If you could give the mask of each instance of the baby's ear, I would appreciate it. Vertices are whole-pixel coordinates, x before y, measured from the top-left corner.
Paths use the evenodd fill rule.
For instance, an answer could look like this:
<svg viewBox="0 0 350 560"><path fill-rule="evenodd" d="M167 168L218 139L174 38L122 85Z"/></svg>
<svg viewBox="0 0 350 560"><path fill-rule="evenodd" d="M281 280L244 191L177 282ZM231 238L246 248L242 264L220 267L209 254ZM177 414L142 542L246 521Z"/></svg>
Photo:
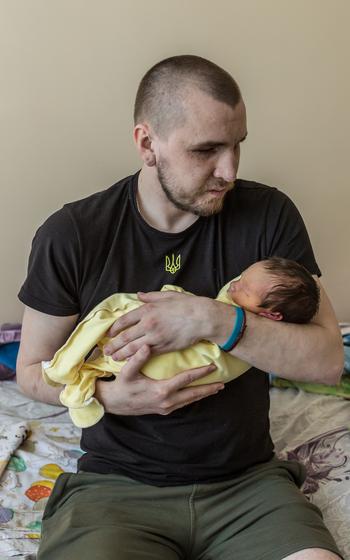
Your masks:
<svg viewBox="0 0 350 560"><path fill-rule="evenodd" d="M264 311L258 313L259 315L273 320L278 321L283 320L283 316L282 313L278 312L272 312Z"/></svg>

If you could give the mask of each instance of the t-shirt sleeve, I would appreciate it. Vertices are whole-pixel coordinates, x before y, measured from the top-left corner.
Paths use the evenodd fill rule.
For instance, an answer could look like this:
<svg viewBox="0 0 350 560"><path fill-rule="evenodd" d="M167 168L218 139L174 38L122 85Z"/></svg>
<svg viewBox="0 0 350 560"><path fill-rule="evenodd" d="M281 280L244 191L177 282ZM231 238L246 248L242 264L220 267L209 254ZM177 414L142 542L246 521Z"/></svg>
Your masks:
<svg viewBox="0 0 350 560"><path fill-rule="evenodd" d="M78 296L79 292L79 266L80 258L79 241L75 225L67 209L63 208L51 215L37 231L32 242L28 265L27 276L19 292L18 297L22 303L32 308L47 314L59 316L66 316L79 313L80 309Z"/></svg>
<svg viewBox="0 0 350 560"><path fill-rule="evenodd" d="M267 222L266 237L267 256L276 256L294 260L303 265L313 275L321 276L321 272L317 264L307 230L302 217L297 208L288 196L281 192L276 190L271 204L269 209Z"/></svg>

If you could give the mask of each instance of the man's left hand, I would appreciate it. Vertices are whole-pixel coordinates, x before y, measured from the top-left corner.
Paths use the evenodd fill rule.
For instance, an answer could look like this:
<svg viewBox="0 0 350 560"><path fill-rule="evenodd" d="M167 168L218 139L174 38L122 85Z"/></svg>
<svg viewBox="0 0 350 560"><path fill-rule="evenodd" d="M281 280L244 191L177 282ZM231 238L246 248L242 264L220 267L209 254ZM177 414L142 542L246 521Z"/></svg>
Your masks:
<svg viewBox="0 0 350 560"><path fill-rule="evenodd" d="M104 348L104 352L116 360L123 360L132 356L145 344L151 348L152 354L159 354L184 348L208 336L208 327L214 304L218 304L209 298L169 291L161 292L138 293L138 297L144 304L137 309L129 312L118 319L112 326L106 334L112 339Z"/></svg>

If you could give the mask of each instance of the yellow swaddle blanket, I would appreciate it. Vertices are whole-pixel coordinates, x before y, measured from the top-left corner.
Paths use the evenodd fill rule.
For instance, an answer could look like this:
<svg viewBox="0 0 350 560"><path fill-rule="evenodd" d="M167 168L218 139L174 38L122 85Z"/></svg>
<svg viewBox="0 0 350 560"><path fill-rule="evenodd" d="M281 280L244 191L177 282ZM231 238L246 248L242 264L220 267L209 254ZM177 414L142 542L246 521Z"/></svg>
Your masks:
<svg viewBox="0 0 350 560"><path fill-rule="evenodd" d="M45 381L50 385L56 386L61 384L66 386L60 394L60 402L66 406L75 425L84 428L96 424L104 414L104 406L94 397L96 377L107 377L118 374L126 362L113 360L110 356L103 355L103 348L109 339L104 335L120 316L143 305L136 294L117 294L110 296L95 307L76 327L66 342L55 354L51 361L42 363L42 371ZM217 345L208 341L200 341L181 351L171 352L151 357L142 370L143 374L155 380L164 380L186 370L215 363L217 370L190 384L195 385L221 381L225 383L234 379L248 370L250 365L221 350ZM228 284L220 290L216 300L234 305L227 295ZM171 290L188 293L176 286L164 285L161 291ZM86 361L85 358L96 345L97 349Z"/></svg>

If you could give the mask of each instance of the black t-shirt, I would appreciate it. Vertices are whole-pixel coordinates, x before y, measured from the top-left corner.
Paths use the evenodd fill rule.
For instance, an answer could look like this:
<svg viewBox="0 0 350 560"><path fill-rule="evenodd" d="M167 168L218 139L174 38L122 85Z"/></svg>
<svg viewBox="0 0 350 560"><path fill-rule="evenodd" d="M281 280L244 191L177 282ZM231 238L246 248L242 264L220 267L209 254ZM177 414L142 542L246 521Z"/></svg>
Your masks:
<svg viewBox="0 0 350 560"><path fill-rule="evenodd" d="M223 210L217 215L200 218L184 231L177 233L167 233L156 230L144 221L136 207L137 173L96 194L66 205L50 217L38 230L33 241L27 277L19 293L19 299L28 306L45 313L60 316L78 314L82 320L95 305L113 293L159 290L164 283L176 284L197 295L215 297L222 286L254 262L273 255L293 259L304 265L313 274L320 274L302 218L288 197L276 189L253 182L237 180L234 188L226 197ZM269 388L266 374L252 367L248 372L226 385L224 390L215 395L189 405L168 415L119 416L106 413L96 425L83 430L81 445L85 453L79 461L79 470L104 473L120 473L154 485L174 485L225 480L254 464L267 460L273 455L273 446L269 433Z"/></svg>

